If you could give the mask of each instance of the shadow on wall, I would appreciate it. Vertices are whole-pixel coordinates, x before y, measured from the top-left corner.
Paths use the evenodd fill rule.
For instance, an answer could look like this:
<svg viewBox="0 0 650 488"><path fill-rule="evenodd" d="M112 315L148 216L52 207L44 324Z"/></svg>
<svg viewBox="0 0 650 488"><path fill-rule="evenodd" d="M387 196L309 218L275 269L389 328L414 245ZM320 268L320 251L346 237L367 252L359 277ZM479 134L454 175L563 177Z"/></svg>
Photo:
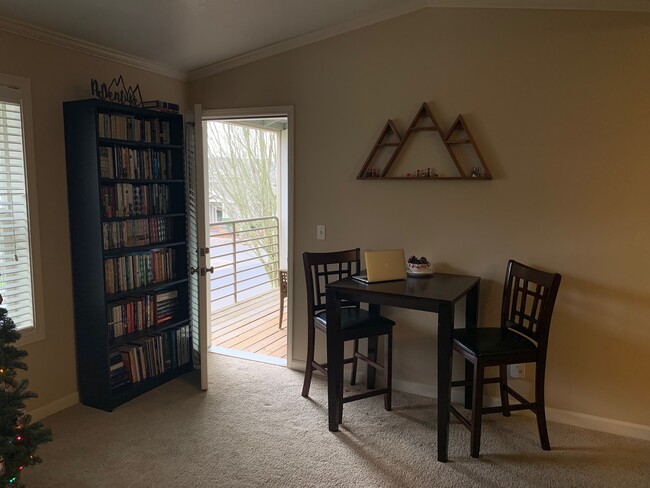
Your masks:
<svg viewBox="0 0 650 488"><path fill-rule="evenodd" d="M647 385L650 381L647 365L647 359L650 348L650 329L647 325L650 314L650 294L631 289L624 289L602 285L570 276L563 276L550 333L547 382L547 403L552 406L561 404L561 408L612 418L626 417L627 421L648 424L647 410L650 403L650 390L639 385ZM633 412L636 404L637 414Z"/></svg>

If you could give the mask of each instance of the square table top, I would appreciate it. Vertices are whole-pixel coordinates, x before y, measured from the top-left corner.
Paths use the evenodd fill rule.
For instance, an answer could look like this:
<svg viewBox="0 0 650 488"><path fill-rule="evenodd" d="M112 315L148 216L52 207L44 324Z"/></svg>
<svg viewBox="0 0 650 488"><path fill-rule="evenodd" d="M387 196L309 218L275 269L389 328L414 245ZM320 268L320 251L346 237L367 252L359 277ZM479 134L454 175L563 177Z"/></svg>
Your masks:
<svg viewBox="0 0 650 488"><path fill-rule="evenodd" d="M403 280L366 284L349 277L327 284L325 288L341 292L351 299L364 301L368 298L379 303L401 307L425 310L431 310L432 304L449 303L455 303L467 294L467 292L479 283L480 278L473 276L443 273L436 273L430 276L424 277L409 277Z"/></svg>

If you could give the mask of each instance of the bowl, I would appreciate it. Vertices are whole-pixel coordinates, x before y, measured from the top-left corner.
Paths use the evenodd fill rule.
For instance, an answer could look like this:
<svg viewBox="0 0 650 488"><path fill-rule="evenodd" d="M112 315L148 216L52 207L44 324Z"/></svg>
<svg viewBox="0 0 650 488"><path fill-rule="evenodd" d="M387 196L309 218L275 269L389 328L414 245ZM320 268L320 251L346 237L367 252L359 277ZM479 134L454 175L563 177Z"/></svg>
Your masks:
<svg viewBox="0 0 650 488"><path fill-rule="evenodd" d="M410 275L430 275L434 272L432 264L429 262L423 264L415 263L407 263L407 273Z"/></svg>

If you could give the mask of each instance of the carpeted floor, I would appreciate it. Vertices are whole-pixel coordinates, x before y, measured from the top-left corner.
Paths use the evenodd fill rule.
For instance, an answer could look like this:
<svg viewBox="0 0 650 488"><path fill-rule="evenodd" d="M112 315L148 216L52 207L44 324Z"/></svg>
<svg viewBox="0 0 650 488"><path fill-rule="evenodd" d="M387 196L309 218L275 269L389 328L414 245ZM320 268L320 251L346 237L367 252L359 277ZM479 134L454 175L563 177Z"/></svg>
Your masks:
<svg viewBox="0 0 650 488"><path fill-rule="evenodd" d="M326 414L326 383L323 377L314 378L310 400L300 397L303 374L282 367L221 356L210 355L210 391L199 392L191 375L171 382L108 413L77 405L44 420L54 431L54 442L39 449L45 463L25 470L22 479L29 488L178 487L530 487L650 487L650 443L558 424L548 425L553 451L541 451L534 419L518 416L507 418L497 415L485 416L480 460L469 458L469 432L454 420L450 428L450 463L436 462L435 407L431 399L395 392L393 412L385 412L381 396L345 405L343 426L337 434L328 432Z"/></svg>

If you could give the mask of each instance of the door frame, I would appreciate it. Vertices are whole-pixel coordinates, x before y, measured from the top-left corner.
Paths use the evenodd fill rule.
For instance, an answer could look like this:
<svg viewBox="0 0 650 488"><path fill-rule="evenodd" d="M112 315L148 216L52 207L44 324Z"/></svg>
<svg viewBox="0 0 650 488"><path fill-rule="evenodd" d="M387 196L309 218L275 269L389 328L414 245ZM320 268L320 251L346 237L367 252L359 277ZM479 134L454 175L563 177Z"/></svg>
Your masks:
<svg viewBox="0 0 650 488"><path fill-rule="evenodd" d="M294 284L295 280L293 276L294 210L294 107L291 105L280 106L236 108L216 109L202 109L202 122L212 120L222 120L242 118L271 117L286 117L288 129L287 160L287 221L287 269L289 278L288 283L287 310L287 358L286 367L291 369L293 361L293 311ZM203 143L207 146L207 141Z"/></svg>

